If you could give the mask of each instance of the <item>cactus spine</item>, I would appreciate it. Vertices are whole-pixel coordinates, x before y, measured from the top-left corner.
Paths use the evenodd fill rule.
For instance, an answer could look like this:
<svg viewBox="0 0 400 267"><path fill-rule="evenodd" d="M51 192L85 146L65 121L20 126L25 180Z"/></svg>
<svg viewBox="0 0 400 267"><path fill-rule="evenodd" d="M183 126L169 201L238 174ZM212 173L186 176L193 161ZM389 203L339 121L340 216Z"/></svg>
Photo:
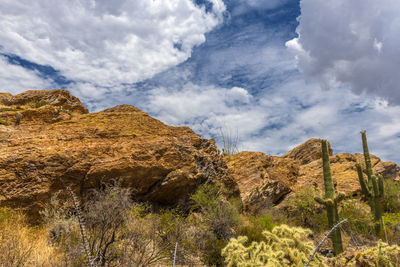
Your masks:
<svg viewBox="0 0 400 267"><path fill-rule="evenodd" d="M324 181L325 191L325 195L324 199L319 198L315 198L316 201L326 207L328 219L329 227L332 228L339 222L339 218L338 214L337 205L344 197L344 194L340 193L335 197L335 191L331 175L329 160L328 146L326 139L321 141L322 148L323 170ZM331 234L331 239L333 244L333 248L335 255L340 254L343 250L341 234L339 229L335 229Z"/></svg>
<svg viewBox="0 0 400 267"><path fill-rule="evenodd" d="M366 183L364 178L361 165L357 162L356 166L362 194L367 201L371 209L371 213L373 214L375 223L375 231L378 235L381 231L383 226L382 219L382 209L381 200L384 194L383 177L379 174L377 178L373 173L366 135L366 131L361 131L362 140L364 157L365 160L366 172L368 179Z"/></svg>

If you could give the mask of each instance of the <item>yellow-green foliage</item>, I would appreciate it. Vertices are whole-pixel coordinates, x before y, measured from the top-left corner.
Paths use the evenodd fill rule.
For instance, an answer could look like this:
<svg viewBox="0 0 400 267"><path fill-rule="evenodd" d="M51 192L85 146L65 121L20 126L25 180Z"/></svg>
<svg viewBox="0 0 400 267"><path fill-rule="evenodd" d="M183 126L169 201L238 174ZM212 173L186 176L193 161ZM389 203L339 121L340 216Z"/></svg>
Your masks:
<svg viewBox="0 0 400 267"><path fill-rule="evenodd" d="M396 245L390 246L386 243L379 240L377 246L368 249L356 255L352 263L356 264L356 266L364 266L385 267L394 267L399 266L400 262L400 247Z"/></svg>
<svg viewBox="0 0 400 267"><path fill-rule="evenodd" d="M241 221L237 228L236 233L238 235L246 236L248 239L246 245L250 244L254 241L261 241L264 239L263 232L265 230L271 231L276 225L282 224L283 223L278 223L274 221L272 215L268 214L264 214L259 216L251 216L247 217L243 216L241 217Z"/></svg>
<svg viewBox="0 0 400 267"><path fill-rule="evenodd" d="M6 121L0 118L0 124L2 125L9 126L10 124Z"/></svg>
<svg viewBox="0 0 400 267"><path fill-rule="evenodd" d="M313 187L304 187L296 192L295 195L291 196L288 200L287 205L287 210L288 222L292 224L306 228L310 228L314 232L321 232L328 228L328 222L326 213L326 209L315 201L315 197L321 197L321 192L317 189Z"/></svg>
<svg viewBox="0 0 400 267"><path fill-rule="evenodd" d="M226 247L222 250L222 254L225 258L225 262L231 267L235 266L240 267L272 266L276 267L291 266L305 266L314 250L314 245L307 237L312 233L311 230L298 227L290 227L286 225L281 225L273 228L273 231L264 231L263 234L266 241L254 242L249 246L246 247L247 237L243 236L239 236L238 238L232 238ZM321 261L319 255L316 255L310 266L326 266Z"/></svg>
<svg viewBox="0 0 400 267"><path fill-rule="evenodd" d="M347 233L351 235L355 238L359 238L360 236L364 237L369 238L374 235L373 221L373 217L369 210L369 206L365 203L361 202L357 199L345 199L341 205L341 209L339 214L340 218L348 218L348 222L347 222L340 227Z"/></svg>
<svg viewBox="0 0 400 267"><path fill-rule="evenodd" d="M384 185L384 194L382 200L382 205L384 212L400 212L400 182L391 180L390 179L386 179L383 181Z"/></svg>

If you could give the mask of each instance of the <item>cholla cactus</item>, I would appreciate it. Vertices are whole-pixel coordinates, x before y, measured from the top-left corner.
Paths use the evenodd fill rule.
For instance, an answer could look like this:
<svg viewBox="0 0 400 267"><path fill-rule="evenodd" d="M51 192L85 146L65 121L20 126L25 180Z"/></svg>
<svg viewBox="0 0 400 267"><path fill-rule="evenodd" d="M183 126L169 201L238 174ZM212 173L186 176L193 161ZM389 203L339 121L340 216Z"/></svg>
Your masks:
<svg viewBox="0 0 400 267"><path fill-rule="evenodd" d="M222 254L225 258L225 262L231 267L237 266L238 267L252 267L263 266L272 267L295 266L302 267L306 264L314 249L313 243L307 237L312 233L310 230L297 227L290 227L286 225L281 225L276 227L271 231L264 231L263 234L265 238L265 241L257 242L252 242L252 245L246 247L247 237L241 236L237 238L232 238L226 247L222 250ZM321 260L318 254L311 266L326 266Z"/></svg>
<svg viewBox="0 0 400 267"><path fill-rule="evenodd" d="M352 262L356 264L356 266L362 266L391 267L395 267L400 266L400 247L396 245L390 246L386 243L379 240L377 246L367 249L362 252L357 254L354 258Z"/></svg>

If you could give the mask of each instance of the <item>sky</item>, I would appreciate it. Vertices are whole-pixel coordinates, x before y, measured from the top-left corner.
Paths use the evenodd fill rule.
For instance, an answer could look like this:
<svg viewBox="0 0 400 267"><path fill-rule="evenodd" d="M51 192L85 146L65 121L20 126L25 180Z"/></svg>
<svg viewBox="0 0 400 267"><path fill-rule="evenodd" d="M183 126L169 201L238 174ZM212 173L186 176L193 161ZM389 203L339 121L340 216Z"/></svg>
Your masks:
<svg viewBox="0 0 400 267"><path fill-rule="evenodd" d="M400 1L395 0L177 0L57 0L0 0L0 91L15 94L28 90L64 88L79 98L92 113L120 104L131 104L169 125L188 126L205 138L215 138L221 148L221 131L239 137L238 150L259 151L272 155L280 155L311 138L322 138L330 141L335 153L348 152L362 152L360 131L366 129L371 153L385 160L400 163L400 154L395 150L400 144L400 12Z"/></svg>

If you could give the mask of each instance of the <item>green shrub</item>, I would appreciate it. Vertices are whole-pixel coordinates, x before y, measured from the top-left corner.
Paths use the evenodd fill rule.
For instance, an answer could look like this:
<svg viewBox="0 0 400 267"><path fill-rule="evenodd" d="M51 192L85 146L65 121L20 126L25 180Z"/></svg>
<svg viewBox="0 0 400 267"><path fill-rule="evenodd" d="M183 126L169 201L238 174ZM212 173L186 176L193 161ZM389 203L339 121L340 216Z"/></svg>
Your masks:
<svg viewBox="0 0 400 267"><path fill-rule="evenodd" d="M271 231L278 223L275 222L270 214L266 214L258 216L251 216L242 218L241 223L238 227L237 231L237 235L244 236L248 238L246 245L250 244L254 241L261 242L264 238L262 232L265 230Z"/></svg>
<svg viewBox="0 0 400 267"><path fill-rule="evenodd" d="M0 118L0 124L3 125L8 126L11 124L6 121Z"/></svg>
<svg viewBox="0 0 400 267"><path fill-rule="evenodd" d="M38 100L34 101L34 106L35 108L39 108L43 106L48 105L49 103L45 101L41 101Z"/></svg>
<svg viewBox="0 0 400 267"><path fill-rule="evenodd" d="M385 241L390 243L391 244L395 244L400 245L400 213L384 213L383 215L384 229L384 233L383 237Z"/></svg>
<svg viewBox="0 0 400 267"><path fill-rule="evenodd" d="M194 203L194 208L200 212L198 214L194 214L188 219L190 220L195 232L192 242L195 243L203 262L209 265L220 265L223 263L223 259L221 255L221 250L228 242L231 237L235 236L234 230L237 226L239 222L239 214L237 209L228 201L223 198L217 185L207 184L199 187L199 189L191 197Z"/></svg>
<svg viewBox="0 0 400 267"><path fill-rule="evenodd" d="M385 179L384 182L384 194L382 202L382 207L384 211L385 212L391 212L393 213L400 212L400 183L396 181Z"/></svg>
<svg viewBox="0 0 400 267"><path fill-rule="evenodd" d="M348 221L341 226L341 227L347 235L351 235L353 238L357 238L361 236L371 238L374 234L374 230L373 217L367 204L363 202L361 202L357 199L348 199L343 201L339 214L339 217L343 219L348 219Z"/></svg>
<svg viewBox="0 0 400 267"><path fill-rule="evenodd" d="M240 236L237 238L232 238L227 246L222 250L222 254L225 258L225 261L229 267L234 266L268 266L272 267L297 266L305 266L309 259L315 249L313 243L313 242L307 237L313 233L308 229L304 229L299 227L290 227L286 225L281 225L273 228L272 231L263 231L264 241L258 242L253 242L248 246L245 245L248 239L246 236ZM322 262L320 257L317 253L310 266L326 266Z"/></svg>
<svg viewBox="0 0 400 267"><path fill-rule="evenodd" d="M287 206L287 210L288 222L292 224L306 228L310 228L314 232L319 232L323 231L328 228L328 223L327 218L326 211L325 207L317 203L314 198L321 196L321 192L317 189L313 187L307 187L301 189L288 199Z"/></svg>

